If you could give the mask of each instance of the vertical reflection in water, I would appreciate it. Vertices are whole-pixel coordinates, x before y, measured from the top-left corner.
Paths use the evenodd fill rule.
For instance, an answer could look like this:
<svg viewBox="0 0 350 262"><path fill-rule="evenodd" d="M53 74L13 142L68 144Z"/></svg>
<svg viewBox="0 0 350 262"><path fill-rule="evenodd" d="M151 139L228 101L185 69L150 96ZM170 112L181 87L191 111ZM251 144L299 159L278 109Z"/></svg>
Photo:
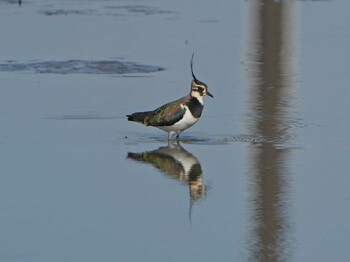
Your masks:
<svg viewBox="0 0 350 262"><path fill-rule="evenodd" d="M127 158L143 163L147 163L151 164L159 170L170 177L174 178L186 184L188 183L190 200L189 217L191 222L192 207L195 201L205 198L208 187L203 183L203 176L200 162L196 157L186 150L178 143L176 144L170 141L168 145L169 146L161 147L155 150L142 152L143 153L135 153L129 152Z"/></svg>
<svg viewBox="0 0 350 262"><path fill-rule="evenodd" d="M250 27L249 36L248 59L251 66L248 68L251 91L249 97L251 115L250 132L263 137L265 142L256 146L252 145L249 149L250 153L251 179L250 183L251 207L250 211L252 226L249 238L249 256L252 261L288 261L288 247L287 232L288 225L287 208L287 193L288 189L287 180L288 171L287 164L289 150L282 150L281 144L286 143L291 134L288 127L291 127L290 105L292 84L292 70L290 61L293 56L293 36L290 26L292 28L294 1L276 1L272 0L256 1L247 2L249 14L247 19Z"/></svg>

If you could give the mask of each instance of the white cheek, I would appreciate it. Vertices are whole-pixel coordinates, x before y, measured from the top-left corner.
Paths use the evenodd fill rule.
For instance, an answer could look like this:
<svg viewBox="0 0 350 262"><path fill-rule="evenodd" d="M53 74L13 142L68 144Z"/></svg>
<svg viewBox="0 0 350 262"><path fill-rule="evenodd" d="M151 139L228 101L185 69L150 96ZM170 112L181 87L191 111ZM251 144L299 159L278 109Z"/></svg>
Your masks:
<svg viewBox="0 0 350 262"><path fill-rule="evenodd" d="M196 98L198 99L198 101L203 105L204 104L203 97L204 96L200 96Z"/></svg>
<svg viewBox="0 0 350 262"><path fill-rule="evenodd" d="M197 92L193 92L192 91L191 96L197 98L199 102L203 105L203 96L201 95Z"/></svg>

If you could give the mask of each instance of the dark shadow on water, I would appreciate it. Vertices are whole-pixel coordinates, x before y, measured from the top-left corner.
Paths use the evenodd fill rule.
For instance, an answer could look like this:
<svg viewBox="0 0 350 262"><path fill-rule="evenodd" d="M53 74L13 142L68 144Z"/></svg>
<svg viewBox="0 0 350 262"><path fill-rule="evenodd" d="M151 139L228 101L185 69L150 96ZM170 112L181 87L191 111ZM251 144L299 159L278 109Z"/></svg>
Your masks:
<svg viewBox="0 0 350 262"><path fill-rule="evenodd" d="M128 152L127 158L145 164L150 164L162 173L168 177L176 180L182 184L188 186L189 190L189 217L191 222L192 208L195 202L206 197L206 194L209 187L203 183L203 174L200 162L195 156L183 148L179 143L170 142L167 146L160 147L157 149L150 151L146 151L139 153Z"/></svg>
<svg viewBox="0 0 350 262"><path fill-rule="evenodd" d="M7 61L4 63L0 63L0 71L9 72L15 72L19 71L36 73L57 74L115 74L120 75L124 74L147 73L162 71L165 69L157 66L148 65L144 65L136 63L117 60L102 60L98 61L90 60L68 60L66 61L37 61L27 62Z"/></svg>

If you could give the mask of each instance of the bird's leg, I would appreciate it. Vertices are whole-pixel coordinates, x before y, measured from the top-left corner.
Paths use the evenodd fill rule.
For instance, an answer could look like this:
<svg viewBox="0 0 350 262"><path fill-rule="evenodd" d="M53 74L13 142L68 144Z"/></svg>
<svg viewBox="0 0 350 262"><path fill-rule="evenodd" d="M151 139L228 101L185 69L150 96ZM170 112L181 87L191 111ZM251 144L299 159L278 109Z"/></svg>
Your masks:
<svg viewBox="0 0 350 262"><path fill-rule="evenodd" d="M179 142L179 134L177 134L176 137L176 141Z"/></svg>
<svg viewBox="0 0 350 262"><path fill-rule="evenodd" d="M168 147L174 148L175 146L174 142L172 141L174 140L168 140Z"/></svg>

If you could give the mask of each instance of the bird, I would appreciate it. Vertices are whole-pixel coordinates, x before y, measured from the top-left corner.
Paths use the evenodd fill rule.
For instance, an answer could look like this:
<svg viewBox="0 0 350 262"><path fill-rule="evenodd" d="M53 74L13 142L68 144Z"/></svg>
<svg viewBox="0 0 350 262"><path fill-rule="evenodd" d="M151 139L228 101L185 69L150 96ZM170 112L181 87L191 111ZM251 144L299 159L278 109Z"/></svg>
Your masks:
<svg viewBox="0 0 350 262"><path fill-rule="evenodd" d="M180 133L194 125L200 118L204 106L203 97L207 95L213 98L214 97L208 90L208 86L196 78L193 71L193 62L194 52L191 58L190 65L192 77L190 92L188 95L176 100L163 105L152 111L136 112L126 116L128 121L133 121L148 126L152 126L168 132L168 140L171 140L175 134L178 141Z"/></svg>

